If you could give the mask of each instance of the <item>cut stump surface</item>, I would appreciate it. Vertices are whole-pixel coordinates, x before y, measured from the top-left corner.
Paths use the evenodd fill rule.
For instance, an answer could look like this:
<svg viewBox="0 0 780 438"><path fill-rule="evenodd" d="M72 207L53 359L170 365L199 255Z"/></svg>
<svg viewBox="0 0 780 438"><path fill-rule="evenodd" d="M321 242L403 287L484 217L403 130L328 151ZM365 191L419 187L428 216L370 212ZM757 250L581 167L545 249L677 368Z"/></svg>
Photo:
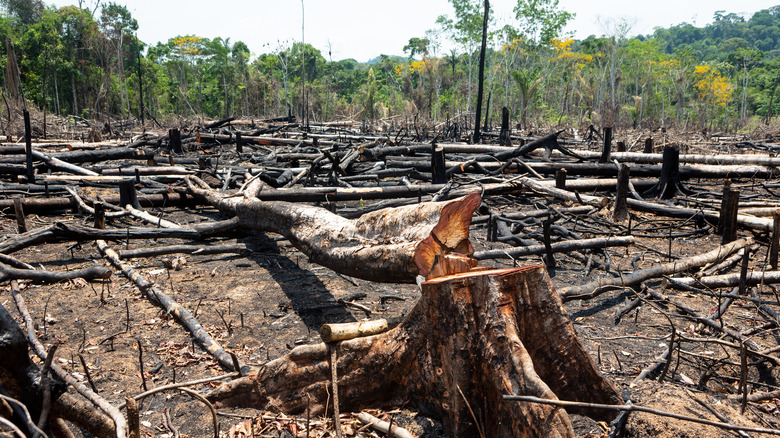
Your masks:
<svg viewBox="0 0 780 438"><path fill-rule="evenodd" d="M372 406L407 403L427 415L441 418L447 434L454 436L479 436L479 428L485 436L574 436L566 411L551 406L503 401L502 395L524 395L599 403L621 403L620 397L611 383L605 380L577 339L571 322L542 265L509 269L483 269L436 278L422 283L422 297L400 326L383 334L336 343L300 346L282 357L265 364L258 374L238 379L222 386L209 395L210 400L220 405L235 405L276 410L291 414L305 411L309 394L313 413L323 414L329 400L330 371L329 348L337 349L338 385L341 411L355 411ZM587 412L595 416L604 414Z"/></svg>

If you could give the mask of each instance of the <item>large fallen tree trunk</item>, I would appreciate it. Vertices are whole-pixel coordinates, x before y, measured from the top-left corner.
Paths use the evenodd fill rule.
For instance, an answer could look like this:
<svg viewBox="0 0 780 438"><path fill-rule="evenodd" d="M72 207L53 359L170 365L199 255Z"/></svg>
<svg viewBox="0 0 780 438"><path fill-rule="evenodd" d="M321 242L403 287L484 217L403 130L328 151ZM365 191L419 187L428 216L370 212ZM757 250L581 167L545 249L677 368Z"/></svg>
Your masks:
<svg viewBox="0 0 780 438"><path fill-rule="evenodd" d="M572 426L564 410L526 403L513 404L503 401L503 395L520 394L602 403L617 403L620 399L614 387L602 377L588 354L577 340L572 324L543 266L495 270L478 270L437 278L423 283L421 299L399 326L383 334L336 343L300 346L285 356L265 364L259 373L222 385L207 397L220 405L234 405L296 413L306 411L308 405L313 414L324 414L329 401L330 349L335 349L341 409L354 411L365 407L408 402L423 413L442 419L446 434L452 436L550 437L555 436L573 436ZM587 412L602 419L603 414Z"/></svg>
<svg viewBox="0 0 780 438"><path fill-rule="evenodd" d="M414 282L418 275L428 276L437 257L452 254L471 255L473 249L468 239L471 216L482 201L477 192L452 201L424 203L380 210L363 215L357 219L347 219L322 208L279 201L270 202L239 195L227 196L208 187L202 180L191 178L187 181L189 189L226 214L237 217L240 226L256 230L281 234L313 261L340 273L374 281L397 282Z"/></svg>

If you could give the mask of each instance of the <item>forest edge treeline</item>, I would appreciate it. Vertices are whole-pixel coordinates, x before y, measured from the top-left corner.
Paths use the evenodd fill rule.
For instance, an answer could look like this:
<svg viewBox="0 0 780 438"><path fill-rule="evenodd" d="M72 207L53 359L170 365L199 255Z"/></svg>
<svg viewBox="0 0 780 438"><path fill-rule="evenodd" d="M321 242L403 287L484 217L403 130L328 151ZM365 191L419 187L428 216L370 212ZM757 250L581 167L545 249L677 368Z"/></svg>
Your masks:
<svg viewBox="0 0 780 438"><path fill-rule="evenodd" d="M102 120L150 115L161 120L175 116L250 117L307 116L312 122L345 119L364 121L379 130L393 118L439 122L475 114L477 67L482 36L483 2L479 0L450 0L452 11L439 17L423 35L411 36L403 51L406 57L382 55L364 64L351 59L335 61L311 45L296 41L279 41L266 52L253 57L245 42L183 34L151 47L136 39L139 24L125 6L112 2L56 8L38 0L0 0L3 7L0 23L4 96L15 97L18 93L38 107L52 113ZM745 130L770 121L780 110L777 88L780 83L780 5L756 12L750 17L718 10L712 22L701 28L685 23L666 29L657 27L652 35L628 37L632 25L626 21L605 20L603 36L574 40L562 32L574 15L560 8L557 0L518 0L513 23L499 23L490 15L486 50L483 111L485 123L500 121L501 108L505 106L518 126L576 126L673 127ZM8 65L11 51L18 62L18 79Z"/></svg>

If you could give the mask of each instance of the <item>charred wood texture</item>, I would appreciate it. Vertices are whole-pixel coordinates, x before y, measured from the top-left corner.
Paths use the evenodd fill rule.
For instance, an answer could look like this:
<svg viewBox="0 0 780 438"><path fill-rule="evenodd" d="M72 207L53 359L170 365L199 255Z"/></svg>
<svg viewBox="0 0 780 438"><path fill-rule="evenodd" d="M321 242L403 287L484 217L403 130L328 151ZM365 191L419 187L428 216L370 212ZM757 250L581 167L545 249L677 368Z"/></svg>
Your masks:
<svg viewBox="0 0 780 438"><path fill-rule="evenodd" d="M602 154L599 160L599 163L607 163L610 159L611 152L612 132L612 127L604 127L604 136Z"/></svg>
<svg viewBox="0 0 780 438"><path fill-rule="evenodd" d="M267 363L258 374L227 383L210 394L208 398L220 406L244 406L293 413L305 412L311 396L311 413L325 414L330 376L329 347L337 350L338 386L342 410L356 411L366 407L406 402L423 413L442 419L446 435L455 436L549 437L574 435L569 417L564 410L533 404L503 402L503 395L528 394L544 397L603 403L620 403L620 397L611 383L604 379L575 336L572 324L543 266L475 271L436 278L423 283L421 299L401 325L383 334L329 345L321 344L298 347L285 356ZM604 420L604 413L586 412ZM485 420L475 425L474 418Z"/></svg>
<svg viewBox="0 0 780 438"><path fill-rule="evenodd" d="M3 358L0 362L0 392L4 392L23 403L28 409L33 419L37 421L42 404L42 393L40 385L40 372L30 359L28 352L28 346L26 337L12 316L4 307L0 304L0 354ZM27 430L26 423L16 413L11 419L23 430ZM59 380L56 384L55 398L64 391L64 385Z"/></svg>
<svg viewBox="0 0 780 438"><path fill-rule="evenodd" d="M501 128L499 138L499 144L502 146L511 146L511 137L510 120L510 116L508 108L502 106L502 117Z"/></svg>
<svg viewBox="0 0 780 438"><path fill-rule="evenodd" d="M664 146L663 161L660 176L657 185L643 194L647 197L658 197L662 199L671 199L679 192L687 194L691 194L691 192L682 186L680 175L679 156L679 145Z"/></svg>

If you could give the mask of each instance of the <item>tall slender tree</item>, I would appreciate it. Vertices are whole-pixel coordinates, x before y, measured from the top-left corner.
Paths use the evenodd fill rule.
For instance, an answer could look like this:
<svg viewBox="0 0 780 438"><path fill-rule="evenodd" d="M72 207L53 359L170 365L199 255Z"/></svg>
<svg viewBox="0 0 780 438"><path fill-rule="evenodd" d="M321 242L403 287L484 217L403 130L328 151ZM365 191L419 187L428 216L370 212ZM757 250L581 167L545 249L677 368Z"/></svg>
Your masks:
<svg viewBox="0 0 780 438"><path fill-rule="evenodd" d="M475 126L473 138L474 143L481 143L480 125L482 110L483 87L485 59L487 40L489 13L490 7L489 0L484 0L484 15L482 33L482 42L480 52L478 82L478 91L475 121Z"/></svg>

